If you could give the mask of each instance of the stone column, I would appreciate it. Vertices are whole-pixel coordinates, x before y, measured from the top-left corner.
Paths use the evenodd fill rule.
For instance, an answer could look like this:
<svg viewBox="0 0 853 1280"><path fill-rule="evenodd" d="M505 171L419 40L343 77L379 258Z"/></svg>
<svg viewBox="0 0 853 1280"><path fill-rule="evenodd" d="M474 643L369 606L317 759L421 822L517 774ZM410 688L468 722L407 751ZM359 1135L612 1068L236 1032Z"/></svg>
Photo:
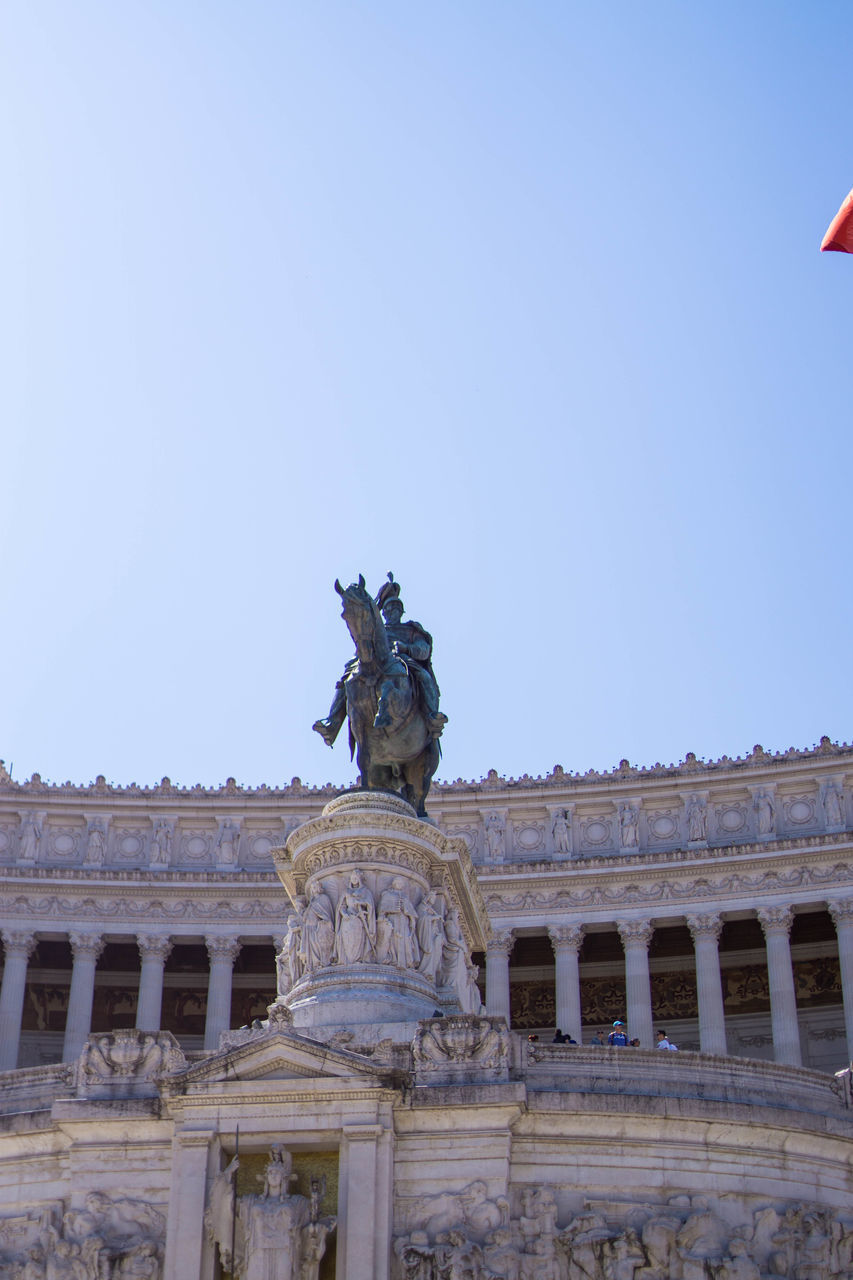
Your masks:
<svg viewBox="0 0 853 1280"><path fill-rule="evenodd" d="M757 910L757 916L765 934L771 1009L772 1031L775 1061L801 1066L801 1055L795 990L789 940L789 933L793 915L789 907L773 906Z"/></svg>
<svg viewBox="0 0 853 1280"><path fill-rule="evenodd" d="M80 1054L90 1031L97 960L103 950L104 942L100 935L76 933L69 934L73 957L73 965L63 1050L63 1062L74 1061Z"/></svg>
<svg viewBox="0 0 853 1280"><path fill-rule="evenodd" d="M202 1130L177 1131L173 1139L169 1203L167 1217L164 1280L200 1280L205 1241L203 1223L208 1176L211 1145L215 1135L213 1130Z"/></svg>
<svg viewBox="0 0 853 1280"><path fill-rule="evenodd" d="M232 971L234 961L239 953L241 943L235 938L210 936L205 939L210 961L210 965L204 1045L205 1050L218 1048L220 1034L229 1029L231 1016Z"/></svg>
<svg viewBox="0 0 853 1280"><path fill-rule="evenodd" d="M173 945L170 937L156 934L139 934L137 939L141 960L141 965L136 1024L138 1029L146 1031L156 1031L160 1029L161 1021L164 967Z"/></svg>
<svg viewBox="0 0 853 1280"><path fill-rule="evenodd" d="M702 1052L727 1055L727 1048L723 996L718 945L722 927L722 919L714 913L687 917L687 923L694 941L699 1017L700 1047Z"/></svg>
<svg viewBox="0 0 853 1280"><path fill-rule="evenodd" d="M337 1269L348 1280L388 1280L390 1273L391 1212L392 1190L390 1172L391 1149L389 1133L379 1124L343 1124L341 1144L339 1210Z"/></svg>
<svg viewBox="0 0 853 1280"><path fill-rule="evenodd" d="M628 1037L639 1039L641 1048L653 1048L653 1030L648 953L648 948L653 932L653 927L648 921L634 920L617 923L617 928L621 938L625 954L626 989Z"/></svg>
<svg viewBox="0 0 853 1280"><path fill-rule="evenodd" d="M579 952L584 932L582 926L549 926L548 930L555 956L556 1002L556 1024L564 1033L572 1036L578 1043L582 1044L581 1019L581 1004L579 974Z"/></svg>
<svg viewBox="0 0 853 1280"><path fill-rule="evenodd" d="M0 990L0 1071L13 1070L17 1067L21 1030L21 1024L28 962L37 941L33 933L2 929L4 948L4 965L2 983Z"/></svg>
<svg viewBox="0 0 853 1280"><path fill-rule="evenodd" d="M486 1012L491 1016L503 1016L510 1025L510 1002L509 957L514 941L513 931L509 931L491 934L487 942L486 957Z"/></svg>
<svg viewBox="0 0 853 1280"><path fill-rule="evenodd" d="M853 1061L853 898L831 900L827 905L836 928L842 989L848 1060Z"/></svg>

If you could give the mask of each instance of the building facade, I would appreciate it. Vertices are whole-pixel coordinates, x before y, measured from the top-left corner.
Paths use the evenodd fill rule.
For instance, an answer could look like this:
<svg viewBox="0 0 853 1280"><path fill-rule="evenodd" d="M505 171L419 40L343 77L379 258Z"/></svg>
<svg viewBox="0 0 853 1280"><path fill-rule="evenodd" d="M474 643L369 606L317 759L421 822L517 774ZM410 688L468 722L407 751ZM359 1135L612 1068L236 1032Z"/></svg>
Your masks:
<svg viewBox="0 0 853 1280"><path fill-rule="evenodd" d="M464 940L478 967L484 1010L439 1006L443 1019L353 1019L357 1026L304 1027L266 1013L283 991L275 966L293 905L282 885L281 848L299 849L308 830L321 842L335 788L284 787L154 788L18 783L0 772L0 925L4 963L0 995L0 1121L0 1270L39 1280L119 1280L126 1275L214 1277L232 1266L226 1239L211 1226L221 1180L243 1134L242 1170L222 1194L242 1206L247 1231L270 1208L245 1179L273 1177L285 1157L301 1195L279 1196L277 1214L306 1220L288 1236L289 1276L520 1277L524 1280L735 1280L853 1274L849 1064L853 1051L853 748L823 740L816 749L662 767L508 780L496 776L436 786L429 801L434 845L471 898ZM387 858L376 852L395 840L393 815L383 828L351 840L348 869L366 868L377 898L393 891L382 860L411 870L416 827ZM615 1019L626 1021L637 1050L598 1047ZM654 1045L662 1025L681 1053L661 1055ZM232 1265L252 1280L249 1244ZM577 1046L550 1043L558 1026Z"/></svg>

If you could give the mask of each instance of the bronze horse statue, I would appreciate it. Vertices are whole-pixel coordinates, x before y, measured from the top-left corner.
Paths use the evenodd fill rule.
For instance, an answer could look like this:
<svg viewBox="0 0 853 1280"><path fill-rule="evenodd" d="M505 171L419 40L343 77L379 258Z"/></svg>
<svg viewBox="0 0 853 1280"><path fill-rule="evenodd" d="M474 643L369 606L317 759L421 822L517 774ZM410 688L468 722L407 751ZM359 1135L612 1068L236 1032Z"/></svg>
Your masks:
<svg viewBox="0 0 853 1280"><path fill-rule="evenodd" d="M416 682L405 660L392 647L378 606L366 588L361 574L358 581L344 589L336 579L334 586L342 601L342 614L355 645L357 658L348 664L343 683L345 692L351 752L355 753L362 784L366 788L398 791L415 809L419 816L426 817L425 800L440 758L440 748L437 738L430 732Z"/></svg>

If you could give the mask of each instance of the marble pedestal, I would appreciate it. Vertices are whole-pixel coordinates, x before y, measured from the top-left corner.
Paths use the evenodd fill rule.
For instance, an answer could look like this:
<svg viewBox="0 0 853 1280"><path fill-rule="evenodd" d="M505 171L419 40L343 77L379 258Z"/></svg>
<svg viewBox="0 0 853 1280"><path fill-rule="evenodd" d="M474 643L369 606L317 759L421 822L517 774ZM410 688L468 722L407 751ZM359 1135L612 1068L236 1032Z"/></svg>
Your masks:
<svg viewBox="0 0 853 1280"><path fill-rule="evenodd" d="M297 1029L411 1024L440 1012L480 1012L470 952L484 947L485 910L465 842L447 838L430 822L418 818L410 805L392 793L356 790L330 801L320 816L293 831L284 849L273 850L276 867L294 909L281 958L278 1000L290 1009Z"/></svg>

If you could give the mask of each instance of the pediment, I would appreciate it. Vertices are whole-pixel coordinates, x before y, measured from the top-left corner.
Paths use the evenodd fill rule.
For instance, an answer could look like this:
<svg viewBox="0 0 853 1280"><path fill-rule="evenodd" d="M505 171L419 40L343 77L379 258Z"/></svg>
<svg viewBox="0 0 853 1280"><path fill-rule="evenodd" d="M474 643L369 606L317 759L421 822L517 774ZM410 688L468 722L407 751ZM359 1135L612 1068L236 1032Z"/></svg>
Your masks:
<svg viewBox="0 0 853 1280"><path fill-rule="evenodd" d="M331 1047L288 1030L277 1030L259 1034L241 1044L231 1046L169 1078L176 1084L211 1083L242 1080L337 1079L367 1078L373 1081L389 1073L389 1064L374 1062L362 1055Z"/></svg>

